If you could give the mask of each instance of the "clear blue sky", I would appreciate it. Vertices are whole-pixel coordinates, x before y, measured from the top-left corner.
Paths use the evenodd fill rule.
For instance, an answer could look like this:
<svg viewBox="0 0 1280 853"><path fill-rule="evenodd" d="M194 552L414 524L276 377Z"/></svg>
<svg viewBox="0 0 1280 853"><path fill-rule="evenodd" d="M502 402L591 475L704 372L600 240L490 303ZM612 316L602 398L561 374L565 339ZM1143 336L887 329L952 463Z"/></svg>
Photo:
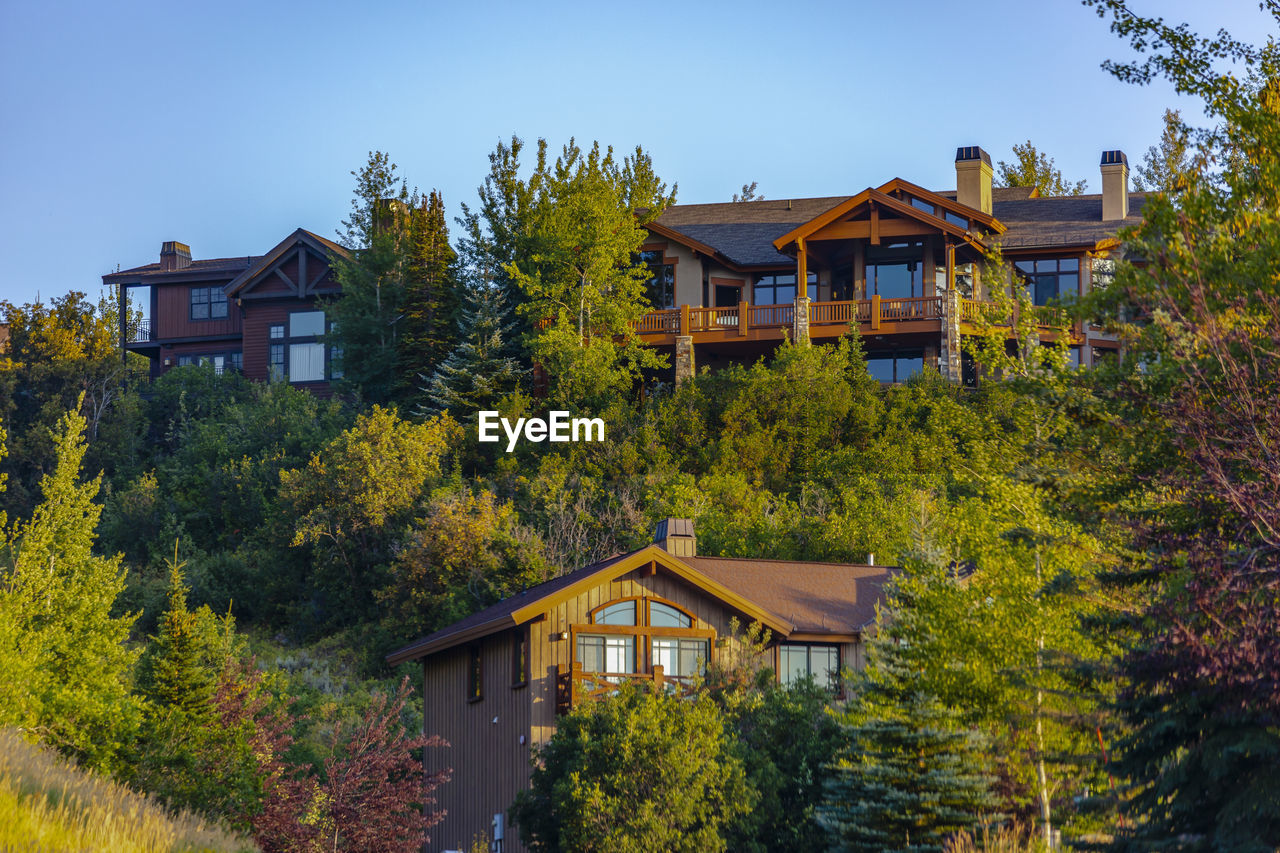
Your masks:
<svg viewBox="0 0 1280 853"><path fill-rule="evenodd" d="M184 240L197 258L263 253L299 225L331 238L349 207L354 170L372 148L388 151L413 186L441 189L451 216L474 197L498 138L600 140L624 151L642 143L684 202L722 201L752 179L769 199L850 193L898 175L935 189L953 188L955 147L979 143L996 159L1009 159L1011 144L1031 138L1070 178L1085 178L1096 192L1100 151L1122 147L1134 165L1159 135L1163 108L1177 104L1168 86L1122 86L1098 68L1102 59L1128 55L1103 21L1073 0L995 0L977 5L942 1L718 3L422 2L77 2L0 0L0 297L22 302L78 289L97 293L103 273L156 260L162 240ZM1273 23L1250 1L1132 0L1136 9L1262 42Z"/></svg>

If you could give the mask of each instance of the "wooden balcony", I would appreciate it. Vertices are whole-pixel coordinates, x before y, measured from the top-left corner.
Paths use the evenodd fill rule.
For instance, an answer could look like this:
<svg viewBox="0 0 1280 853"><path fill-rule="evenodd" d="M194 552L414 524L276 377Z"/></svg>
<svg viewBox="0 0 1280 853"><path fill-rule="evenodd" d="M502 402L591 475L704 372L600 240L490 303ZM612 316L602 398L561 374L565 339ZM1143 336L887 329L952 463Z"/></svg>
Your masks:
<svg viewBox="0 0 1280 853"><path fill-rule="evenodd" d="M633 328L643 341L652 345L674 345L676 336L689 335L695 344L769 340L780 340L793 326L794 308L793 304L759 305L740 304L733 306L708 308L687 306L650 312L633 324ZM809 332L811 338L833 338L844 334L852 323L857 323L862 335L941 333L944 316L944 296L883 299L877 295L872 299L828 302L811 302L809 306ZM975 332L982 316L996 326L1012 326L1009 316L997 317L1001 307L993 302L959 299L961 331L965 333ZM1055 306L1035 307L1039 327L1049 332L1070 322L1065 310Z"/></svg>
<svg viewBox="0 0 1280 853"><path fill-rule="evenodd" d="M582 671L580 662L574 662L571 670L556 673L556 714L563 714L580 705L582 701L613 695L625 683L652 685L654 689L671 691L683 694L692 691L691 679L665 676L662 665L655 665L650 673L611 673Z"/></svg>

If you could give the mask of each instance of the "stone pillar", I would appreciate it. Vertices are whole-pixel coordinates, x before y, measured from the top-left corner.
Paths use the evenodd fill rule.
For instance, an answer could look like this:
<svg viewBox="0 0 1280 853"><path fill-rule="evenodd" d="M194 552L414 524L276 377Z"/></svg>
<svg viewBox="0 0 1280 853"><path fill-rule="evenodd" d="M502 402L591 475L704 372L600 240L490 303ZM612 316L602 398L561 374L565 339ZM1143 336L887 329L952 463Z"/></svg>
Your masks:
<svg viewBox="0 0 1280 853"><path fill-rule="evenodd" d="M959 296L954 287L950 287L942 293L942 332L938 357L938 368L943 377L949 381L958 384L962 381L962 357L960 323Z"/></svg>
<svg viewBox="0 0 1280 853"><path fill-rule="evenodd" d="M811 301L809 297L797 295L794 300L793 315L793 340L796 344L805 345L810 344L809 327L809 306Z"/></svg>
<svg viewBox="0 0 1280 853"><path fill-rule="evenodd" d="M696 372L695 353L692 335L680 335L675 338L675 381L677 386L695 376Z"/></svg>

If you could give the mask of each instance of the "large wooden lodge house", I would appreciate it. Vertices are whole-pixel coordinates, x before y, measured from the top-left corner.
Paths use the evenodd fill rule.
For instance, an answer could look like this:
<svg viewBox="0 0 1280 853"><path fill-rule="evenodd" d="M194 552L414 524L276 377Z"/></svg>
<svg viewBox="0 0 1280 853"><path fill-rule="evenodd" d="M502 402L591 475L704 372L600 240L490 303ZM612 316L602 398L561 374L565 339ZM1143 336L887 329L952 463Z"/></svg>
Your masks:
<svg viewBox="0 0 1280 853"><path fill-rule="evenodd" d="M504 816L516 793L529 783L533 747L544 744L555 729L557 716L624 681L642 681L663 689L683 689L711 662L735 651L743 636L730 630L734 618L743 628L757 622L769 633L768 662L784 683L807 677L836 690L840 670L864 666L864 635L873 627L891 569L881 566L698 557L693 523L686 519L666 519L657 526L653 544L539 584L389 654L389 663L422 662L425 732L441 736L451 746L429 749L423 759L429 769L452 768L452 779L437 791L446 818L431 831L430 851L468 850L475 835L502 836L501 851L523 850Z"/></svg>
<svg viewBox="0 0 1280 853"><path fill-rule="evenodd" d="M1122 151L1102 152L1102 194L1041 198L1031 188L994 188L990 156L978 146L956 151L956 190L931 191L899 178L850 196L672 206L646 226L649 233L637 259L652 270L648 288L654 309L634 324L642 342L671 352L676 382L693 374L697 366L756 360L784 339L832 340L858 324L873 377L897 383L929 365L956 383L972 379L960 339L978 330L980 315L991 321L991 283L981 280L984 253L998 246L1034 302L1043 340L1062 335L1059 305L1083 295L1109 277L1119 228L1137 223L1145 194L1129 192L1127 159ZM259 380L280 379L326 394L335 370L334 353L319 340L329 327L318 299L339 294L329 260L346 249L300 228L264 255L194 261L184 243L164 242L158 262L103 276L104 284L119 288L122 348L149 357L152 376L180 364L207 363ZM1074 363L1087 366L1117 350L1117 340L1092 324L1076 322L1066 330ZM129 291L145 292L142 323L129 321Z"/></svg>
<svg viewBox="0 0 1280 853"><path fill-rule="evenodd" d="M754 359L784 338L820 340L838 337L856 322L867 352L870 372L883 382L899 381L929 365L957 383L971 378L960 338L976 331L982 314L1003 324L990 312L992 283L982 282L981 269L986 253L998 247L1034 303L1042 340L1057 339L1065 316L1056 308L1109 279L1119 228L1138 223L1145 193L1129 193L1127 157L1120 151L1103 151L1101 165L1102 194L1042 198L1031 188L994 188L990 155L976 146L956 150L956 190L931 191L898 177L850 196L671 206L651 223L641 259L654 271L649 286L656 309L636 324L641 340L673 353L677 382L701 364ZM1100 328L1077 322L1067 328L1072 360L1086 366L1116 350L1118 342Z"/></svg>

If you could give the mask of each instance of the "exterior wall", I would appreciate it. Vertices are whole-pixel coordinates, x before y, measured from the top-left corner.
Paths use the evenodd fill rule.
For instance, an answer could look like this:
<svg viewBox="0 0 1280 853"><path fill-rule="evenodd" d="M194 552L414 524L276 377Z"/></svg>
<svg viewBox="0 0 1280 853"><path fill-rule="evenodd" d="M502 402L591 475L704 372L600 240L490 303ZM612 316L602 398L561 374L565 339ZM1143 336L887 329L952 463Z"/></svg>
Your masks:
<svg viewBox="0 0 1280 853"><path fill-rule="evenodd" d="M192 287L223 287L230 279L225 280L199 281L183 284L166 283L153 285L157 292L157 313L153 321L155 336L159 340L179 338L232 335L240 333L242 325L241 313L234 304L229 305L227 319L190 320L190 292Z"/></svg>
<svg viewBox="0 0 1280 853"><path fill-rule="evenodd" d="M702 260L686 247L669 240L664 252L664 259L675 261L675 302L677 307L681 305L702 306Z"/></svg>
<svg viewBox="0 0 1280 853"><path fill-rule="evenodd" d="M447 812L445 820L431 829L428 851L469 850L476 833L488 834L494 813L505 813L516 793L527 786L530 773L530 701L532 685L512 687L514 630L480 640L482 660L482 699L468 702L469 646L463 646L429 657L424 664L424 732L442 736L451 746L425 750L424 761L428 770L452 767L452 779L437 789L438 806ZM505 832L504 853L523 850L514 831Z"/></svg>
<svg viewBox="0 0 1280 853"><path fill-rule="evenodd" d="M267 381L269 377L269 326L283 324L287 327L290 313L320 309L315 299L300 300L292 299L277 301L244 301L242 310L244 314L243 331L243 369L246 377L258 381ZM329 382L308 382L304 383L290 383L295 387L309 390L321 396L328 396L331 392ZM276 342L287 344L288 340Z"/></svg>

